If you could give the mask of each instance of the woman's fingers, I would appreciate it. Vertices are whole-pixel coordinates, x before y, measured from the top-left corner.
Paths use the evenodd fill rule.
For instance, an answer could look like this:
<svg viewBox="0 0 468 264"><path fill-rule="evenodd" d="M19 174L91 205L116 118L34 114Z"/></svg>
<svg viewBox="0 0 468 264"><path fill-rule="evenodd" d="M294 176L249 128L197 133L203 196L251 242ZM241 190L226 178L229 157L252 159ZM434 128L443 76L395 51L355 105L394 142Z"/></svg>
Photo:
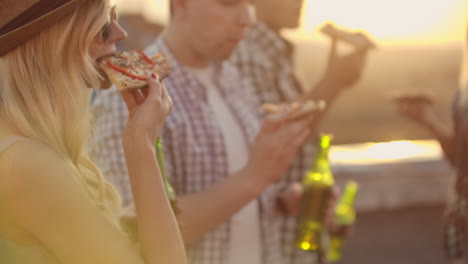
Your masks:
<svg viewBox="0 0 468 264"><path fill-rule="evenodd" d="M144 97L147 98L149 94L149 87L147 86L143 87L145 88L141 88L141 91Z"/></svg>
<svg viewBox="0 0 468 264"><path fill-rule="evenodd" d="M129 110L136 106L137 105L136 101L134 97L130 91L126 90L122 91L121 90L121 94L124 101L126 105Z"/></svg>
<svg viewBox="0 0 468 264"><path fill-rule="evenodd" d="M135 89L130 91L136 103L136 104L140 105L141 104L145 101L145 97L140 89Z"/></svg>
<svg viewBox="0 0 468 264"><path fill-rule="evenodd" d="M161 99L162 95L162 85L159 81L159 79L157 75L156 74L152 74L148 79L149 92L148 97L152 97L154 99Z"/></svg>
<svg viewBox="0 0 468 264"><path fill-rule="evenodd" d="M163 83L162 86L162 98L169 113L170 111L171 113L173 106L173 104L172 99L167 90L166 86Z"/></svg>
<svg viewBox="0 0 468 264"><path fill-rule="evenodd" d="M135 106L143 104L150 95L155 99L161 100L162 92L162 85L159 81L157 75L154 74L148 77L148 86L144 87L140 89L127 90L121 91L121 95L129 110L134 108Z"/></svg>

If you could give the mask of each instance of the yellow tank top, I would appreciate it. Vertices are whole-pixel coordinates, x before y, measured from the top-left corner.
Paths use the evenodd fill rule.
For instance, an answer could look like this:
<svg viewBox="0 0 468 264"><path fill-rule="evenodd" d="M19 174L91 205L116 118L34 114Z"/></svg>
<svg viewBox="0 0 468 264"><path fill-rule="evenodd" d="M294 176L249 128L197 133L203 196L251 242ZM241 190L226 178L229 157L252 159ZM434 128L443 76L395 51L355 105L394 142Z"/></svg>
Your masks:
<svg viewBox="0 0 468 264"><path fill-rule="evenodd" d="M29 246L22 245L18 245L10 241L3 237L0 232L0 263L3 264L59 264L55 257L51 254L44 248L39 245L33 245ZM0 155L8 148L14 144L19 141L25 140L29 140L31 139L20 137L12 137L0 144Z"/></svg>

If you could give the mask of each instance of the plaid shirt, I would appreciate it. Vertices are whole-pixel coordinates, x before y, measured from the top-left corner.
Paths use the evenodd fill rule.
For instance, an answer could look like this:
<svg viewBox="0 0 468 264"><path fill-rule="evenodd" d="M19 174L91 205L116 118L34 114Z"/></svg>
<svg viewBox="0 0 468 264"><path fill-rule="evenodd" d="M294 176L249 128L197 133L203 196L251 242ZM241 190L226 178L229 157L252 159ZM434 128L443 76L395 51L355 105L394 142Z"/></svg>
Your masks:
<svg viewBox="0 0 468 264"><path fill-rule="evenodd" d="M456 179L453 196L447 208L444 226L444 246L446 254L449 259L461 258L465 256L465 248L466 244L465 237L466 214L468 197L468 165L466 162L468 155L468 144L466 137L468 130L468 106L463 100L463 94L459 91L455 98L453 106L453 115L455 135L453 144L455 148L454 156L448 157L456 169ZM466 87L464 93L467 92L468 87Z"/></svg>
<svg viewBox="0 0 468 264"><path fill-rule="evenodd" d="M293 45L276 33L271 30L259 20L250 30L245 40L242 41L231 59L245 77L253 83L257 97L261 103L271 103L288 102L296 100L303 94L303 88L295 76L293 64L293 54L294 50ZM293 263L297 264L302 263L313 264L316 260L316 255L299 250L294 248L294 238L296 227L296 217L284 216L281 227L281 235L282 247L288 257L288 263ZM315 149L314 143L310 142L304 146L298 156L293 163L286 176L282 178L282 185L284 186L290 183L301 181L312 163Z"/></svg>
<svg viewBox="0 0 468 264"><path fill-rule="evenodd" d="M158 50L167 54L171 63L171 75L164 82L172 98L174 107L168 118L162 133L168 175L178 196L202 191L228 176L227 157L221 130L207 101L206 92L201 82L181 65L166 46L163 40L160 38L146 50L146 54L153 54ZM121 132L127 117L127 109L117 90L114 88L109 91L103 91L92 106L96 117L96 160L106 176L118 189L122 195L125 203L130 203L132 198L121 141ZM238 120L247 142L251 143L258 132L260 123L259 114L260 107L248 82L241 78L236 68L226 62L217 66L216 82L221 93ZM280 219L276 211L276 197L279 186L273 185L259 197L261 235L262 243L262 262L266 264L285 263L280 246ZM226 264L229 247L230 223L229 221L217 227L192 245L187 246L188 259L190 264Z"/></svg>

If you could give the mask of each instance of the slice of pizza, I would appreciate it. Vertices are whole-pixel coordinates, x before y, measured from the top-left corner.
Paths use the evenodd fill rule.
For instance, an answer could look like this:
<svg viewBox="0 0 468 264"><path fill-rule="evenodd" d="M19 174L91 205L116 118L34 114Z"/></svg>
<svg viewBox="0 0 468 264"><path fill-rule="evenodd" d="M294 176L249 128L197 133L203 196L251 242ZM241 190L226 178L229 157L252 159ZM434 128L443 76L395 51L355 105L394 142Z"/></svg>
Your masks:
<svg viewBox="0 0 468 264"><path fill-rule="evenodd" d="M323 33L329 36L343 41L353 46L358 49L373 49L377 47L375 43L371 41L369 37L364 34L360 32L350 32L346 30L338 28L332 24L326 24L319 30Z"/></svg>
<svg viewBox="0 0 468 264"><path fill-rule="evenodd" d="M318 101L308 100L303 102L298 102L275 104L269 103L263 104L263 108L267 113L272 114L288 113L288 119L291 120L301 119L302 118L310 115L314 113L319 112L324 110L326 105L325 101L322 100Z"/></svg>
<svg viewBox="0 0 468 264"><path fill-rule="evenodd" d="M104 57L99 63L99 65L103 71L107 74L112 83L114 83L120 91L126 90L137 89L147 86L147 78L152 74L156 74L161 81L170 74L170 64L167 57L163 53L159 52L150 58L140 50L131 50L127 51L119 52L110 56Z"/></svg>

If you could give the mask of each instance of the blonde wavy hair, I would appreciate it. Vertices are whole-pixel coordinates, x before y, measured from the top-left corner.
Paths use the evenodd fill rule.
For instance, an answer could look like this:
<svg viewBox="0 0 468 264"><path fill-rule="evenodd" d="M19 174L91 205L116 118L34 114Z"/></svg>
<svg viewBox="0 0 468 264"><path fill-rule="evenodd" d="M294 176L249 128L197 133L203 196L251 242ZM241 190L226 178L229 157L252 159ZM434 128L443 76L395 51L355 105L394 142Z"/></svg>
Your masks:
<svg viewBox="0 0 468 264"><path fill-rule="evenodd" d="M120 198L116 190L106 181L96 165L89 157L92 135L92 116L89 106L91 90L85 87L99 87L100 75L96 69L95 62L91 57L89 51L91 45L109 19L108 10L110 5L109 0L90 0L82 4L67 18L41 32L37 36L6 55L0 58L0 114L16 132L23 136L41 142L56 151L67 165L73 170L75 176L83 185L91 197L102 211L106 215L118 226L118 216L120 212Z"/></svg>

